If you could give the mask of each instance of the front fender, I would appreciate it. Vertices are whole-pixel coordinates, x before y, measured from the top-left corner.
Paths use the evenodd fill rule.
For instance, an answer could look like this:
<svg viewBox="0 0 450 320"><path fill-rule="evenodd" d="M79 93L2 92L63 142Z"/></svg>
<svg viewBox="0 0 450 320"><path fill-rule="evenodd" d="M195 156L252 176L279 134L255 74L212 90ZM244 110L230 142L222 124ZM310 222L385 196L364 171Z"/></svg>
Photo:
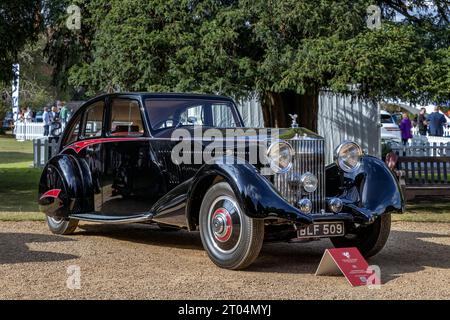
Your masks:
<svg viewBox="0 0 450 320"><path fill-rule="evenodd" d="M308 224L312 223L312 218L299 212L299 210L285 201L268 179L261 175L255 167L247 162L241 163L227 162L223 160L216 160L215 163L203 165L199 172L195 175L193 183L190 189L188 199L191 199L196 186L206 177L220 176L229 183L234 192L241 207L246 215L252 218L261 219L273 217L276 218L283 218L303 224Z"/></svg>
<svg viewBox="0 0 450 320"><path fill-rule="evenodd" d="M361 158L361 166L354 173L346 173L340 170L336 164L329 165L326 169L326 193L327 197L340 197L347 208L371 219L388 212L404 212L404 201L401 189L396 178L383 161L375 157L369 156L365 156Z"/></svg>

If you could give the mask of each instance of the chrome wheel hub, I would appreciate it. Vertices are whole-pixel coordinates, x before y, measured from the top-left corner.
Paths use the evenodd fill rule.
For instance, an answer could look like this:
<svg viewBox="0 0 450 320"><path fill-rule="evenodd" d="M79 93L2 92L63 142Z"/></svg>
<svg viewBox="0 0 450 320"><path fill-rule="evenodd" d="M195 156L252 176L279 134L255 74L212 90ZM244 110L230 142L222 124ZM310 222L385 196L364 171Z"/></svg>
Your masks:
<svg viewBox="0 0 450 320"><path fill-rule="evenodd" d="M228 196L220 196L213 201L209 210L208 217L208 225L207 232L212 245L219 253L229 253L235 250L239 243L241 235L241 213L237 204L233 198Z"/></svg>
<svg viewBox="0 0 450 320"><path fill-rule="evenodd" d="M212 219L212 227L213 233L215 237L218 241L223 242L227 241L230 237L232 233L232 220L230 215L228 211L224 208L218 208L214 213Z"/></svg>

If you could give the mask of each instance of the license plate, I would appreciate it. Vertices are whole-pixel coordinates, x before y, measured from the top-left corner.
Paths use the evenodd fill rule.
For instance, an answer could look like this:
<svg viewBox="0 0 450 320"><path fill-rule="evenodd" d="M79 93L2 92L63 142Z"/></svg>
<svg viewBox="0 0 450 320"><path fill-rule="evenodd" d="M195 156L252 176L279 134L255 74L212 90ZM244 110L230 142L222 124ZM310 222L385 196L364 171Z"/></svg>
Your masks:
<svg viewBox="0 0 450 320"><path fill-rule="evenodd" d="M300 238L329 237L340 236L344 235L344 222L325 222L323 223L316 223L297 229L297 237Z"/></svg>

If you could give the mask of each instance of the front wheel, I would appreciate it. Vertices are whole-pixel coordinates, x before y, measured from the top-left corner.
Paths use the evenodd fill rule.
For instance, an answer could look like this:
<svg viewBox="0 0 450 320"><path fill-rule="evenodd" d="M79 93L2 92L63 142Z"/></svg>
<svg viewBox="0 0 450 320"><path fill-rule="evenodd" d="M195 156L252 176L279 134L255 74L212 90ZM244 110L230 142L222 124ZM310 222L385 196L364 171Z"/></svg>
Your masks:
<svg viewBox="0 0 450 320"><path fill-rule="evenodd" d="M46 218L47 220L47 224L52 233L60 235L68 235L73 233L77 227L79 221L74 219L66 219L47 216Z"/></svg>
<svg viewBox="0 0 450 320"><path fill-rule="evenodd" d="M250 265L258 256L262 246L264 235L264 221L259 219L253 219L245 215L239 205L235 195L229 184L225 182L221 182L212 186L206 193L201 205L199 220L199 224L201 239L204 247L212 261L220 267L234 270L243 269Z"/></svg>
<svg viewBox="0 0 450 320"><path fill-rule="evenodd" d="M383 214L375 220L375 222L366 227L360 227L355 234L350 234L343 237L330 238L334 246L338 248L347 247L357 247L363 256L367 258L376 255L384 246L388 239L391 227L391 214Z"/></svg>

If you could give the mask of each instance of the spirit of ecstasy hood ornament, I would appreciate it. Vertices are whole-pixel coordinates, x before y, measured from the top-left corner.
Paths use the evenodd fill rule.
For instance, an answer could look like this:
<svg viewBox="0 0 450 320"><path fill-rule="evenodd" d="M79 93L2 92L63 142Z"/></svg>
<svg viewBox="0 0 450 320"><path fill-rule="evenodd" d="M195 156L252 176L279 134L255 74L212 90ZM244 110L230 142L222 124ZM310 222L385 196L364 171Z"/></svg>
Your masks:
<svg viewBox="0 0 450 320"><path fill-rule="evenodd" d="M296 114L289 114L290 118L292 119L291 126L293 128L298 128L299 126L297 122L298 115Z"/></svg>

